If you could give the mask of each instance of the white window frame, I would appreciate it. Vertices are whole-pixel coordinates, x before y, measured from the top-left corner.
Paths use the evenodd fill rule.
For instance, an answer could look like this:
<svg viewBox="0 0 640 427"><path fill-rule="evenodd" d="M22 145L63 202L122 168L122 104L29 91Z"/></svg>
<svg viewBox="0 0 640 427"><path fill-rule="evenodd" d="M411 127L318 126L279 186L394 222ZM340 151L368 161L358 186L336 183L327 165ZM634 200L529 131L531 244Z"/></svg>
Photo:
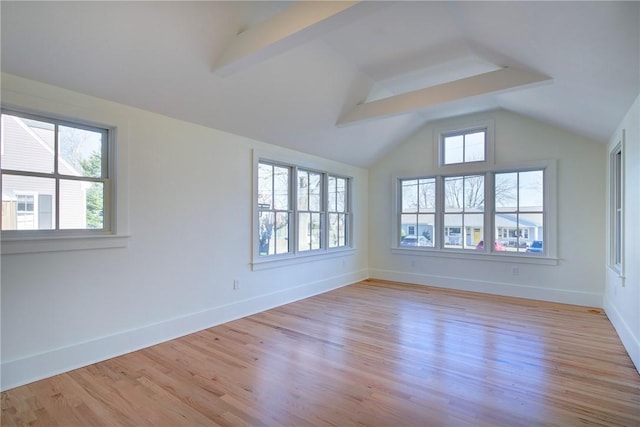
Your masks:
<svg viewBox="0 0 640 427"><path fill-rule="evenodd" d="M353 199L353 177L346 174L326 170L323 166L306 160L302 158L291 157L281 153L277 154L253 150L252 209L252 270L259 270L284 266L353 254L355 250L353 242L353 211L352 207ZM268 255L259 255L259 227L258 214L259 210L258 201L258 168L260 163L264 163L289 168L291 176L289 187L290 208L292 212L289 225L289 236L291 240L288 253ZM299 250L298 209L297 202L298 170L322 173L322 194L321 245L320 249L308 250ZM329 216L327 199L328 181L329 176L346 179L346 228L347 246L329 247L328 220Z"/></svg>
<svg viewBox="0 0 640 427"><path fill-rule="evenodd" d="M485 199L484 216L485 242L495 242L495 231L494 219L495 215L494 196L494 174L504 172L516 172L544 169L544 232L545 252L541 254L493 251L493 245L489 245L485 250L472 251L467 249L444 248L444 216L443 186L444 175L437 175L437 199L438 211L436 215L435 247L400 247L401 185L401 180L434 177L428 174L419 177L413 176L392 176L392 183L394 194L393 217L391 252L395 254L465 259L483 259L496 261L552 265L557 265L558 261L557 242L557 168L555 159L501 165L497 166L485 165L474 169L469 168L461 174L469 175L485 174ZM464 238L464 230L461 230L461 238Z"/></svg>
<svg viewBox="0 0 640 427"><path fill-rule="evenodd" d="M454 174L465 173L471 170L470 168L477 168L483 165L493 165L495 161L495 121L491 119L469 122L461 125L440 127L435 130L434 138L435 144L433 144L435 152L433 157L437 163L433 164L435 168ZM463 134L472 133L479 130L485 130L485 161L479 161L445 164L444 161L445 156L444 147L444 138L454 134Z"/></svg>
<svg viewBox="0 0 640 427"><path fill-rule="evenodd" d="M97 249L119 248L128 247L128 213L126 204L121 202L127 200L126 181L126 175L117 171L122 167L126 168L127 161L126 150L118 150L116 146L118 123L114 125L107 125L91 118L74 117L49 111L57 110L62 105L47 99L41 99L41 105L51 105L51 110L38 110L25 107L23 103L3 103L1 111L7 114L82 128L103 129L107 131L108 137L107 148L107 173L110 183L104 190L106 203L105 212L105 228L97 230L90 229L74 230L57 229L51 230L5 230L0 232L2 242L1 249L2 254L20 254ZM22 98L17 95L11 98ZM118 183L117 176L122 179Z"/></svg>
<svg viewBox="0 0 640 427"><path fill-rule="evenodd" d="M609 227L608 264L611 269L617 273L620 277L624 277L624 252L625 244L624 240L625 234L624 226L625 222L624 216L625 212L625 175L624 171L625 157L624 143L625 133L623 130L620 140L609 152L609 190L610 194L609 201Z"/></svg>

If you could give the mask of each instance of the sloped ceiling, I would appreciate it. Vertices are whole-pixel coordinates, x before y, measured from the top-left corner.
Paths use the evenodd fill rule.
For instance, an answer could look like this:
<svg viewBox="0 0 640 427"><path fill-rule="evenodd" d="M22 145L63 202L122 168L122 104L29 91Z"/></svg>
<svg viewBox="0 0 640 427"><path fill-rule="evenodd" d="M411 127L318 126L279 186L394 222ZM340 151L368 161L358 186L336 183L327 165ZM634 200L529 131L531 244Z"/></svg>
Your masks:
<svg viewBox="0 0 640 427"><path fill-rule="evenodd" d="M432 120L501 107L561 127L605 144L640 91L640 3L636 2L260 2L21 2L1 1L1 66L3 71L282 146L363 167L370 166L423 125Z"/></svg>

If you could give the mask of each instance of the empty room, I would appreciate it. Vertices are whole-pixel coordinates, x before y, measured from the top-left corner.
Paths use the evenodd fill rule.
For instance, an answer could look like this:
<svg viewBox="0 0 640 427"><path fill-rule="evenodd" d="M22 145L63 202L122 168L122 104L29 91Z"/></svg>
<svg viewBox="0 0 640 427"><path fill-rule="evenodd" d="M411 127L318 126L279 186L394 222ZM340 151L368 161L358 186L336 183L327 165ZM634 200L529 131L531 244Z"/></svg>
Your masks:
<svg viewBox="0 0 640 427"><path fill-rule="evenodd" d="M2 426L35 426L640 426L640 6L640 2L201 1L1 1L1 90L0 165L2 194L0 307Z"/></svg>

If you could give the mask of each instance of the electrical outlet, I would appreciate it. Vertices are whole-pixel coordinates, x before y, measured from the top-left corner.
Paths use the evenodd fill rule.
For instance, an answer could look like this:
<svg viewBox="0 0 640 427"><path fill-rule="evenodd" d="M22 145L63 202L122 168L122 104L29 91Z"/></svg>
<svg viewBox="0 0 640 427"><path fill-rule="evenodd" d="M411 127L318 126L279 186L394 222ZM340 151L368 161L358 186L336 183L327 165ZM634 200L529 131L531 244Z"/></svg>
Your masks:
<svg viewBox="0 0 640 427"><path fill-rule="evenodd" d="M517 266L513 266L512 269L512 275L515 276L519 276L519 267Z"/></svg>
<svg viewBox="0 0 640 427"><path fill-rule="evenodd" d="M236 290L240 289L240 280L238 279L234 279L233 284L233 289Z"/></svg>

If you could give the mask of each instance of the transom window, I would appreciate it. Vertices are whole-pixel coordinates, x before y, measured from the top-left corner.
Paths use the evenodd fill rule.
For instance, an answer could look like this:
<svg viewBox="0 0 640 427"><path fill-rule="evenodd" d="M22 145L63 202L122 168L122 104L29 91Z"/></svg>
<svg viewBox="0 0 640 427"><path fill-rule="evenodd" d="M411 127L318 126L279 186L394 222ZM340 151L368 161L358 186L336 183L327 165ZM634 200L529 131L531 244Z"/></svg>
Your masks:
<svg viewBox="0 0 640 427"><path fill-rule="evenodd" d="M305 253L320 253L328 250L350 246L350 237L351 219L349 194L350 188L350 179L325 172L301 168L296 166L260 160L257 167L257 220L258 224L257 257L284 256L292 256Z"/></svg>
<svg viewBox="0 0 640 427"><path fill-rule="evenodd" d="M444 165L478 162L484 162L486 159L486 147L487 131L485 127L480 129L474 129L460 132L441 134L441 158Z"/></svg>
<svg viewBox="0 0 640 427"><path fill-rule="evenodd" d="M2 231L11 233L40 232L56 233L62 231L104 232L110 230L110 207L111 181L109 171L110 135L109 129L38 116L3 110L1 143L2 155L1 165L2 187Z"/></svg>

